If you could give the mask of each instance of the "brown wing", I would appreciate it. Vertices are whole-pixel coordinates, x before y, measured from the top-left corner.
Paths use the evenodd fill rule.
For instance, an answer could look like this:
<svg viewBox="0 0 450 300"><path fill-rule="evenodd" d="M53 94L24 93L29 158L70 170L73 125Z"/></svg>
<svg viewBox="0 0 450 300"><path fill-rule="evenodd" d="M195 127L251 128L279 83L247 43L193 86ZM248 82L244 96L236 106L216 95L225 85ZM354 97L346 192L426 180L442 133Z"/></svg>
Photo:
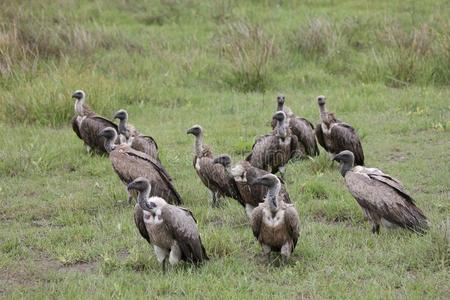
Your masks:
<svg viewBox="0 0 450 300"><path fill-rule="evenodd" d="M169 175L159 162L146 154L135 150L125 144L121 144L114 150L110 154L110 159L114 169L122 181L127 184L139 177L144 177L148 179L151 185L151 196L158 196L172 203L181 204L182 200L172 183Z"/></svg>
<svg viewBox="0 0 450 300"><path fill-rule="evenodd" d="M354 153L355 160L355 165L364 166L364 156L363 151L360 140L353 127L347 124L343 123L339 123L332 126L330 134L331 138L332 148L334 148L329 150L333 153L338 153L344 150L348 150Z"/></svg>
<svg viewBox="0 0 450 300"><path fill-rule="evenodd" d="M253 234L256 239L259 239L260 234L261 230L261 226L263 217L263 207L264 206L260 205L253 209L251 217L251 222L252 230Z"/></svg>
<svg viewBox="0 0 450 300"><path fill-rule="evenodd" d="M208 173L209 177L219 189L219 192L238 201L242 205L244 205L234 179L232 176L230 176L223 165L213 163L213 160L211 160L204 166L206 167L204 171Z"/></svg>
<svg viewBox="0 0 450 300"><path fill-rule="evenodd" d="M182 259L194 263L198 263L209 259L201 240L192 212L184 208L183 209L170 205L165 205L161 211L161 216L165 224L180 247L182 254Z"/></svg>
<svg viewBox="0 0 450 300"><path fill-rule="evenodd" d="M80 134L84 142L93 149L97 151L102 153L106 153L104 146L106 140L102 137L98 135L104 128L111 127L117 130L117 125L106 119L102 117L96 116L91 117L84 117L81 122L79 129Z"/></svg>
<svg viewBox="0 0 450 300"><path fill-rule="evenodd" d="M299 217L297 211L293 205L288 205L285 211L285 221L289 236L292 238L294 247L293 245L292 251L294 249L297 243L299 235L300 230L299 221Z"/></svg>
<svg viewBox="0 0 450 300"><path fill-rule="evenodd" d="M303 147L305 149L306 155L313 156L319 155L319 151L316 140L314 132L314 127L311 122L303 118L297 117L295 118L291 118L289 123L292 133L297 136L299 142Z"/></svg>
<svg viewBox="0 0 450 300"><path fill-rule="evenodd" d="M148 136L139 135L134 137L131 146L134 149L138 151L143 152L147 154L155 159L159 161L158 152L158 147L156 143L152 137Z"/></svg>
<svg viewBox="0 0 450 300"><path fill-rule="evenodd" d="M347 186L352 194L361 206L366 209L371 213L383 218L392 223L397 225L414 231L423 232L427 229L428 225L426 218L420 209L416 207L412 201L410 196L405 197L403 192L399 192L398 188L392 186L392 183L384 178L380 181L380 176L376 175L372 177L367 174L348 171L345 177Z"/></svg>
<svg viewBox="0 0 450 300"><path fill-rule="evenodd" d="M326 146L324 137L322 129L321 123L320 123L316 125L315 130L315 134L318 142L325 150L325 151L329 152L329 151Z"/></svg>
<svg viewBox="0 0 450 300"><path fill-rule="evenodd" d="M142 237L147 240L148 243L152 243L150 241L150 238L145 225L144 218L144 214L142 209L139 204L136 204L135 207L134 218L135 224L139 231Z"/></svg>
<svg viewBox="0 0 450 300"><path fill-rule="evenodd" d="M80 139L82 139L82 137L79 130L79 123L78 118L82 118L77 115L76 115L72 118L71 122L72 128L73 130Z"/></svg>
<svg viewBox="0 0 450 300"><path fill-rule="evenodd" d="M267 169L269 165L269 161L266 158L266 152L271 150L274 138L276 138L271 134L267 134L256 139L256 140L252 147L252 151L250 155L245 159L253 166L262 169Z"/></svg>

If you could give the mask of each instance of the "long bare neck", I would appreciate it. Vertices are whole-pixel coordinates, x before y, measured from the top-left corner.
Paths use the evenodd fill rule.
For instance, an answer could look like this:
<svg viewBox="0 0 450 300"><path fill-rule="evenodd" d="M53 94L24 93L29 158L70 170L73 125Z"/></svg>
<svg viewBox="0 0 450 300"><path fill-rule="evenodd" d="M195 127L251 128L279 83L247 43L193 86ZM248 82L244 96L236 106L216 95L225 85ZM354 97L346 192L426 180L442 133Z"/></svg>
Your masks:
<svg viewBox="0 0 450 300"><path fill-rule="evenodd" d="M75 105L75 112L80 116L84 116L84 107L83 107L85 102L85 98L84 97L80 99L78 99L76 100Z"/></svg>
<svg viewBox="0 0 450 300"><path fill-rule="evenodd" d="M276 184L268 189L266 200L268 203L269 207L272 212L276 211L278 208L278 202L277 197L279 193L281 187L280 184Z"/></svg>
<svg viewBox="0 0 450 300"><path fill-rule="evenodd" d="M278 111L285 111L283 110L284 108L284 103L278 103L277 110Z"/></svg>
<svg viewBox="0 0 450 300"><path fill-rule="evenodd" d="M285 119L284 119L280 121L277 121L277 128L278 136L282 138L284 138L288 135L287 134L285 123Z"/></svg>
<svg viewBox="0 0 450 300"><path fill-rule="evenodd" d="M127 118L123 118L125 119L121 119L119 123L118 129L119 133L125 135L125 136L128 140L129 136L129 134L127 128Z"/></svg>
<svg viewBox="0 0 450 300"><path fill-rule="evenodd" d="M345 162L341 163L341 165L340 172L343 177L345 177L346 173L352 169L353 167L353 162Z"/></svg>
<svg viewBox="0 0 450 300"><path fill-rule="evenodd" d="M117 138L117 134L115 134L112 138L105 140L105 150L109 153L115 149L116 147L115 142Z"/></svg>
<svg viewBox="0 0 450 300"><path fill-rule="evenodd" d="M320 111L320 116L322 121L324 122L328 122L328 114L327 110L325 106L325 103L324 105L320 105L319 107Z"/></svg>
<svg viewBox="0 0 450 300"><path fill-rule="evenodd" d="M200 133L200 134L196 136L195 143L195 153L197 157L201 157L202 156L203 148L203 133Z"/></svg>
<svg viewBox="0 0 450 300"><path fill-rule="evenodd" d="M145 202L149 197L151 188L149 185L145 190L139 192L138 197L138 203L140 204L141 208Z"/></svg>

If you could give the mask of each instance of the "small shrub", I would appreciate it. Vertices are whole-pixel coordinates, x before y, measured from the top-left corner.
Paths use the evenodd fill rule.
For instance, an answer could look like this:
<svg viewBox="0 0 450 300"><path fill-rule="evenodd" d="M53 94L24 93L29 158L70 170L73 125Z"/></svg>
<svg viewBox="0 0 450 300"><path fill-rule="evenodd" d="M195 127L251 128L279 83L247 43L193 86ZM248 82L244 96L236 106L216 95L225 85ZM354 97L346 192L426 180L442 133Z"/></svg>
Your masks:
<svg viewBox="0 0 450 300"><path fill-rule="evenodd" d="M269 65L271 61L275 56L277 52L273 38L266 35L261 27L243 22L239 22L228 26L222 34L222 38L220 42L220 51L227 61L231 64L232 72L232 77L229 81L230 85L238 89L246 92L257 91L264 91L269 81Z"/></svg>
<svg viewBox="0 0 450 300"><path fill-rule="evenodd" d="M338 34L334 25L327 20L320 18L311 20L305 25L301 26L296 35L295 43L298 50L302 55L309 57L318 57L326 55L331 51L336 48L338 41Z"/></svg>

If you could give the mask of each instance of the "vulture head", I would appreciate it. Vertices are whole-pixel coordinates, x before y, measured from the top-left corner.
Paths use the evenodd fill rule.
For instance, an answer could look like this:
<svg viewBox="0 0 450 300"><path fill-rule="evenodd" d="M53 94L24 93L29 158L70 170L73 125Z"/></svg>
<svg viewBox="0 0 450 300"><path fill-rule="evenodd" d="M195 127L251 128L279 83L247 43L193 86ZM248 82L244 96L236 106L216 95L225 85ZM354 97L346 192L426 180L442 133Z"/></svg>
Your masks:
<svg viewBox="0 0 450 300"><path fill-rule="evenodd" d="M194 126L187 130L187 134L193 134L195 136L199 136L202 132L203 129L202 128L200 125L194 125Z"/></svg>
<svg viewBox="0 0 450 300"><path fill-rule="evenodd" d="M283 107L285 102L285 96L283 95L278 95L277 98L278 110L282 110Z"/></svg>
<svg viewBox="0 0 450 300"><path fill-rule="evenodd" d="M127 185L127 189L128 191L135 190L139 192L143 192L150 188L150 184L148 180L146 178L142 177L139 177Z"/></svg>
<svg viewBox="0 0 450 300"><path fill-rule="evenodd" d="M115 129L111 127L107 127L100 131L100 133L98 135L105 138L105 148L108 153L112 151L115 147L115 145L114 144L117 138L117 133Z"/></svg>
<svg viewBox="0 0 450 300"><path fill-rule="evenodd" d="M249 184L254 185L262 185L268 187L268 191L265 202L268 203L270 208L272 211L276 211L278 207L278 205L277 196L281 188L281 183L279 179L276 175L272 174L268 174L264 175L255 179L248 181Z"/></svg>
<svg viewBox="0 0 450 300"><path fill-rule="evenodd" d="M107 127L100 131L99 136L101 136L105 138L107 140L112 140L114 141L117 137L117 133L115 129L111 127Z"/></svg>
<svg viewBox="0 0 450 300"><path fill-rule="evenodd" d="M345 150L341 152L333 157L333 160L339 162L341 166L341 173L344 178L347 171L348 171L353 167L354 163L354 155L351 151L347 150Z"/></svg>
<svg viewBox="0 0 450 300"><path fill-rule="evenodd" d="M325 100L326 100L325 96L322 95L317 97L318 104L320 107L324 106L326 102Z"/></svg>
<svg viewBox="0 0 450 300"><path fill-rule="evenodd" d="M269 189L278 186L276 185L281 185L281 183L277 176L273 174L267 174L252 180L249 184L254 185L262 185L268 187Z"/></svg>
<svg viewBox="0 0 450 300"><path fill-rule="evenodd" d="M282 111L280 111L276 112L273 116L273 120L274 119L281 122L282 120L283 122L286 118L286 114Z"/></svg>
<svg viewBox="0 0 450 300"><path fill-rule="evenodd" d="M119 119L120 121L127 120L128 118L128 114L126 110L122 109L118 111L117 111L114 117L114 119Z"/></svg>
<svg viewBox="0 0 450 300"><path fill-rule="evenodd" d="M81 90L79 90L75 91L72 95L72 99L73 98L77 100L80 100L85 98L85 92Z"/></svg>
<svg viewBox="0 0 450 300"><path fill-rule="evenodd" d="M231 165L231 157L227 155L222 155L217 157L212 161L216 164L220 164L227 168Z"/></svg>

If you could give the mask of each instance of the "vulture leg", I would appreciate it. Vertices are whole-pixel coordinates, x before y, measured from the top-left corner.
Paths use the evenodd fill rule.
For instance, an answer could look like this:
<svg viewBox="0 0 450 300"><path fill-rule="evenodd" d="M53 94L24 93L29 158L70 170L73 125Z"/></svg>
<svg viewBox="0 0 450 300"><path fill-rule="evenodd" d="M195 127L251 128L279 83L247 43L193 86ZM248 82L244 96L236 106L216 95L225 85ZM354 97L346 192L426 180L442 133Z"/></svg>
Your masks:
<svg viewBox="0 0 450 300"><path fill-rule="evenodd" d="M372 233L374 234L376 234L374 233L379 234L380 230L380 226L379 224L375 224L375 222L372 226Z"/></svg>
<svg viewBox="0 0 450 300"><path fill-rule="evenodd" d="M280 176L283 181L285 180L285 173L286 169L285 166L280 166L279 168Z"/></svg>
<svg viewBox="0 0 450 300"><path fill-rule="evenodd" d="M286 265L290 256L291 251L291 247L289 241L282 246L281 251L282 261L283 265Z"/></svg>
<svg viewBox="0 0 450 300"><path fill-rule="evenodd" d="M162 266L163 274L166 274L166 262L167 258L164 258L162 262Z"/></svg>
<svg viewBox="0 0 450 300"><path fill-rule="evenodd" d="M267 245L262 245L263 255L265 258L266 262L270 264L271 260L270 261L271 247Z"/></svg>
<svg viewBox="0 0 450 300"><path fill-rule="evenodd" d="M128 197L128 204L131 204L132 202L132 200L133 196L131 192L126 188Z"/></svg>
<svg viewBox="0 0 450 300"><path fill-rule="evenodd" d="M218 192L212 192L211 190L212 200L212 207L218 208L216 207L220 206L218 204Z"/></svg>
<svg viewBox="0 0 450 300"><path fill-rule="evenodd" d="M253 210L255 207L249 204L246 204L245 209L247 216L251 219L252 214Z"/></svg>

